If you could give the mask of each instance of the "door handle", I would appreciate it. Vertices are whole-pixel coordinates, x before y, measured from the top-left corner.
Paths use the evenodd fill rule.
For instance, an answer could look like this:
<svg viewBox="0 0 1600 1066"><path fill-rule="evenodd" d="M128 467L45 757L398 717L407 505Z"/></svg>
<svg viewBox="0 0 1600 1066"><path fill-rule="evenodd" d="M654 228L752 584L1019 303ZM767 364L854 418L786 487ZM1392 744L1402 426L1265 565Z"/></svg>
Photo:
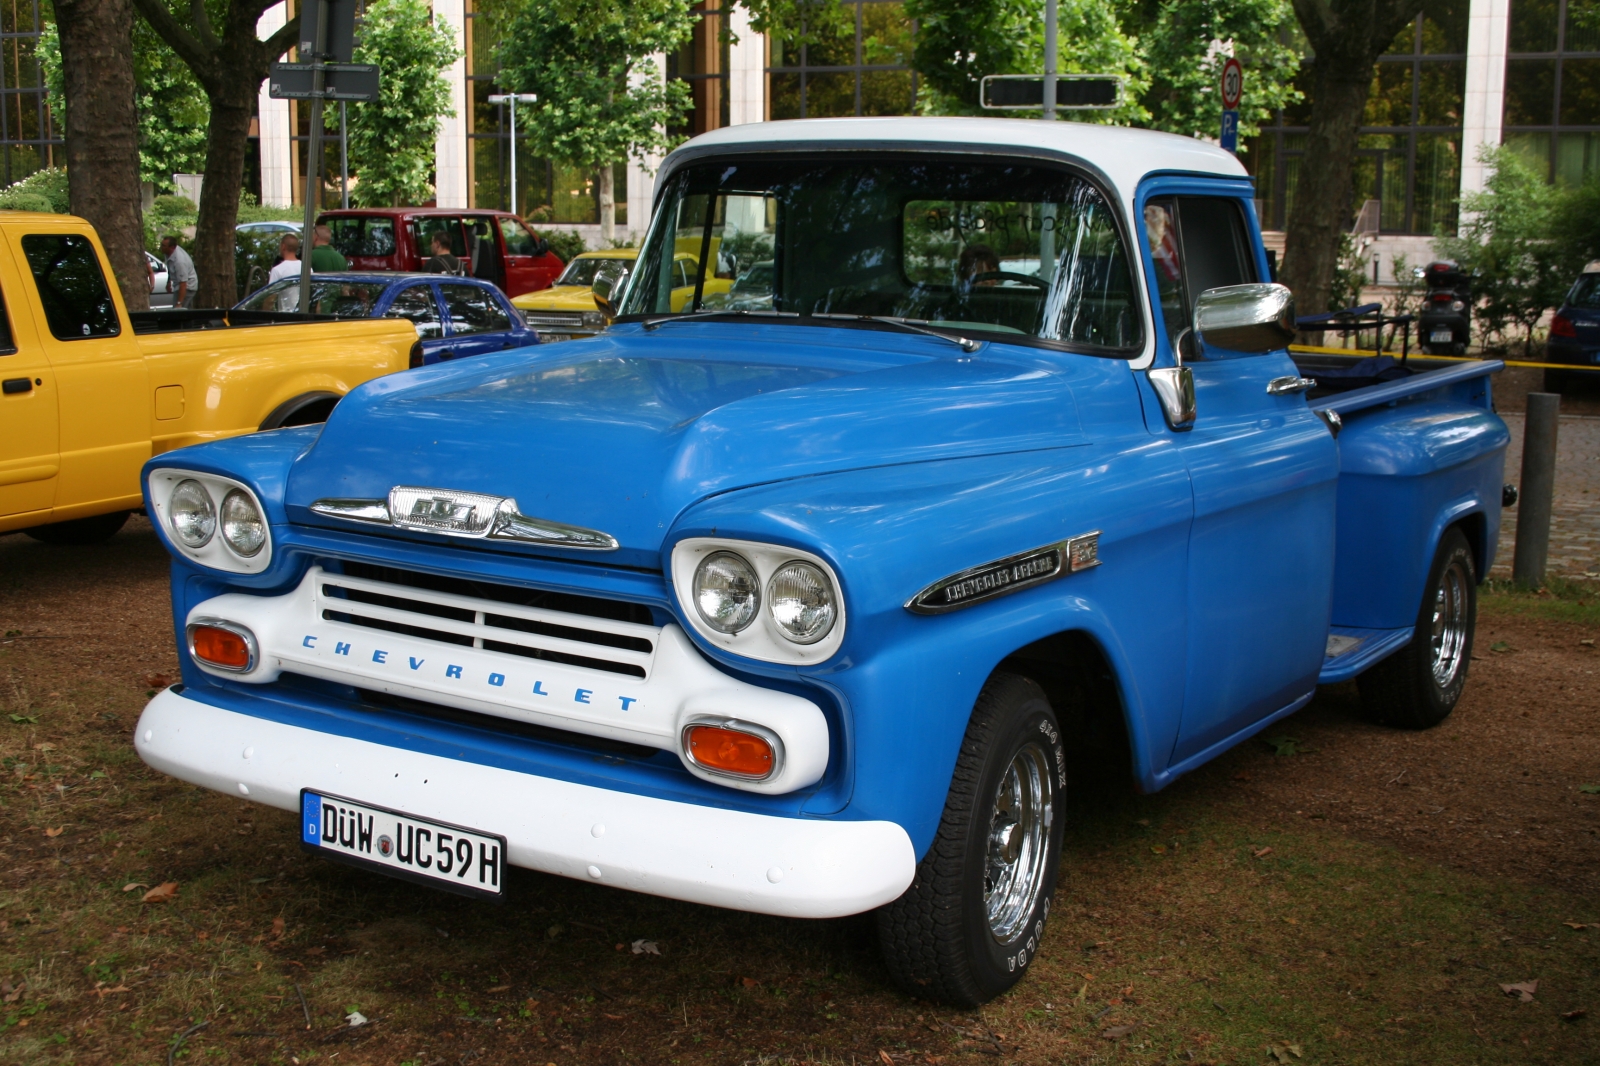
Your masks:
<svg viewBox="0 0 1600 1066"><path fill-rule="evenodd" d="M18 394L32 391L34 384L31 378L24 377L4 380L0 385L0 389L6 395Z"/></svg>
<svg viewBox="0 0 1600 1066"><path fill-rule="evenodd" d="M1284 395L1307 391L1315 387L1317 383L1315 379L1296 375L1273 378L1267 385L1267 392L1271 395Z"/></svg>

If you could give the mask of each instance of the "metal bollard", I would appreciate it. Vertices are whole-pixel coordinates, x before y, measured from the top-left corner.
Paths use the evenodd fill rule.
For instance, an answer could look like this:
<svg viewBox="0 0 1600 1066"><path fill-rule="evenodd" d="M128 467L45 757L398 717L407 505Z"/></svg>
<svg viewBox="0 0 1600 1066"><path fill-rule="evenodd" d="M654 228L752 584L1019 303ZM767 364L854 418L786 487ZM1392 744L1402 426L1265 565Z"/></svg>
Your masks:
<svg viewBox="0 0 1600 1066"><path fill-rule="evenodd" d="M1536 587L1544 581L1546 569L1553 501L1560 395L1556 393L1532 392L1527 397L1520 489L1520 497L1513 565L1513 582L1526 587Z"/></svg>

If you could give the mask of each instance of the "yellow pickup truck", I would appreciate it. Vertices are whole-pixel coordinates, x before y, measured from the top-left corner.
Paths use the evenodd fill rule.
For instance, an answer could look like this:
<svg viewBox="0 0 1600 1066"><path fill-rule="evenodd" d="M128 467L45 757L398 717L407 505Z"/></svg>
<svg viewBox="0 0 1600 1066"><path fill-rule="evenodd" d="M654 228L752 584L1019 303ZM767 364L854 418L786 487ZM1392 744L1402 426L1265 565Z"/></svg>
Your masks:
<svg viewBox="0 0 1600 1066"><path fill-rule="evenodd" d="M112 536L141 504L139 473L142 463L154 454L195 443L261 430L322 421L341 396L364 381L407 367L418 338L411 322L394 319L322 321L269 313L175 311L129 314L106 268L104 251L93 228L79 217L0 211L0 533L22 530L51 543L91 543Z"/></svg>

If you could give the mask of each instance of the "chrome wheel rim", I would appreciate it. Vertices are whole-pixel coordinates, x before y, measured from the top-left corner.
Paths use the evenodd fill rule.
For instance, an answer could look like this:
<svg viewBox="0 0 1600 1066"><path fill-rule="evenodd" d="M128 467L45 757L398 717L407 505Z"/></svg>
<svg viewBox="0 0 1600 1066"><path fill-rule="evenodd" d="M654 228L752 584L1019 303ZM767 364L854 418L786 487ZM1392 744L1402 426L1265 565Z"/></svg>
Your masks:
<svg viewBox="0 0 1600 1066"><path fill-rule="evenodd" d="M1045 879L1049 832L1053 816L1053 794L1049 760L1041 745L1030 741L1013 757L999 783L992 803L984 884L984 900L991 933L1001 943L1011 942L1025 927L1035 907Z"/></svg>
<svg viewBox="0 0 1600 1066"><path fill-rule="evenodd" d="M1464 660L1467 636L1470 578L1464 561L1456 558L1446 568L1437 587L1433 606L1430 638L1433 677L1439 688L1448 688L1458 675Z"/></svg>

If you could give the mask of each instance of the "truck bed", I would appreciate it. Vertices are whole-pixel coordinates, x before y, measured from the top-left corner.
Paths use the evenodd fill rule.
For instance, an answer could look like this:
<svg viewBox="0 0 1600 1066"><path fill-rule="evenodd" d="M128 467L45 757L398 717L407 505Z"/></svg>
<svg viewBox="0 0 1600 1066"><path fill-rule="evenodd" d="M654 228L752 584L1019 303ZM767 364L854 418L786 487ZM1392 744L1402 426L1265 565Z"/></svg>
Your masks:
<svg viewBox="0 0 1600 1066"><path fill-rule="evenodd" d="M1327 657L1319 680L1324 684L1348 680L1411 641L1434 547L1445 529L1459 523L1473 546L1479 579L1492 567L1499 530L1504 457L1510 434L1493 408L1490 377L1505 366L1500 360L1451 364L1438 369L1404 368L1390 380L1340 390L1332 379L1312 392L1311 407L1338 428L1340 455L1334 596ZM1296 354L1293 360L1307 377L1350 366L1335 357Z"/></svg>

